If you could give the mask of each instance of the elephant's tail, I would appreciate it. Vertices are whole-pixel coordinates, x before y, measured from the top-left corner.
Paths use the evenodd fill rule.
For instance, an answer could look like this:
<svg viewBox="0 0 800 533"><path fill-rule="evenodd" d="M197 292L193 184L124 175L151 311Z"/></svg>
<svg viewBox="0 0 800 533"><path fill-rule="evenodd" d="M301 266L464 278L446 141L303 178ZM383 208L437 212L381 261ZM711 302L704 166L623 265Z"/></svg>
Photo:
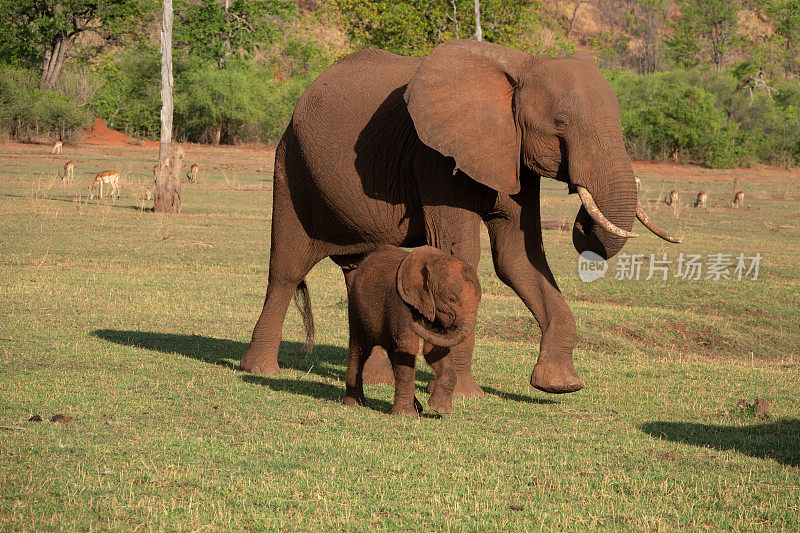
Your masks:
<svg viewBox="0 0 800 533"><path fill-rule="evenodd" d="M306 344L305 348L308 355L313 351L314 343L314 323L310 300L310 296L306 282L303 280L297 287L294 297L294 302L301 316L304 327L306 331Z"/></svg>

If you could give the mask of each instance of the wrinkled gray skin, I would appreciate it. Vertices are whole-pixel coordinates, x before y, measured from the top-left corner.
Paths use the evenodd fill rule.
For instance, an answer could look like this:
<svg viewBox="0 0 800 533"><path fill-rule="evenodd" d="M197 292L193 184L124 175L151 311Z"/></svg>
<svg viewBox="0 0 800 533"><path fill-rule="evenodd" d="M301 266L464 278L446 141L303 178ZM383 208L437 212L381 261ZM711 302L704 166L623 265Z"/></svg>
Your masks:
<svg viewBox="0 0 800 533"><path fill-rule="evenodd" d="M576 344L575 320L550 271L542 247L539 182L542 176L567 183L571 193L584 186L605 218L622 230L631 231L638 206L634 175L623 144L619 105L611 88L587 54L579 53L564 59L541 58L489 43L461 40L441 44L426 58L398 56L384 51L364 50L347 56L318 77L300 99L276 152L270 266L266 300L241 366L245 371L264 374L278 373L277 354L285 312L295 290L314 264L328 256L343 267L346 276L352 263L381 244L415 247L427 244L460 257L476 268L480 256L479 224L487 226L495 269L499 278L519 295L542 329L539 355L531 376L532 386L550 393L572 392L584 387L573 366L572 352ZM574 224L573 241L578 253L589 249L608 259L620 250L627 239L608 233L581 207ZM483 393L470 374L474 334L451 349L457 373L456 396L481 397Z"/></svg>

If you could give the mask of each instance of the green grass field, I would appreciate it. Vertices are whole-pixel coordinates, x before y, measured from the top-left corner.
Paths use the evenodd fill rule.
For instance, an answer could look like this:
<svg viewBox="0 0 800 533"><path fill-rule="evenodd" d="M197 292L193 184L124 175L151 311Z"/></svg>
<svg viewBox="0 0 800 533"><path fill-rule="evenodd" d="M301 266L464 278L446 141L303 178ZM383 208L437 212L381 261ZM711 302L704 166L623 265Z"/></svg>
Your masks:
<svg viewBox="0 0 800 533"><path fill-rule="evenodd" d="M674 263L668 280L615 280L616 259L602 281L581 282L570 232L545 232L549 262L575 315L579 340L574 362L587 387L569 396L551 396L531 389L527 382L538 350L539 330L520 301L494 276L485 235L480 273L483 292L473 369L487 396L481 400L455 400L453 414L441 418L428 410L418 419L389 417L392 387L367 386L368 408L342 406L347 338L345 290L341 272L327 259L308 276L317 327L316 348L309 357L301 350L304 337L297 312L289 309L277 377L258 377L235 370L263 302L269 247L272 151L187 147L187 164L199 163L201 184L184 184L182 215L162 216L142 211L141 191L151 178L155 148L66 146L64 156L52 156L46 146L0 144L0 526L1 530L287 530L291 531L456 530L800 530L800 188L798 174L779 170L718 171L657 165L637 165L651 213L666 229L685 236L685 244L672 246L645 232L622 251L647 256L641 278L647 277L649 254L762 254L758 281L676 279ZM87 188L96 171L122 169L127 184L118 202L87 201ZM561 183L544 182L544 217L572 221L578 204ZM728 209L734 175L746 190L745 209ZM76 162L76 182L66 187L54 176L68 158ZM737 403L764 397L771 406L766 420ZM683 207L676 211L655 202L672 188L679 190ZM430 370L420 363L417 395L424 405ZM709 191L709 210L687 208L700 188ZM68 423L49 422L54 413L73 417Z"/></svg>

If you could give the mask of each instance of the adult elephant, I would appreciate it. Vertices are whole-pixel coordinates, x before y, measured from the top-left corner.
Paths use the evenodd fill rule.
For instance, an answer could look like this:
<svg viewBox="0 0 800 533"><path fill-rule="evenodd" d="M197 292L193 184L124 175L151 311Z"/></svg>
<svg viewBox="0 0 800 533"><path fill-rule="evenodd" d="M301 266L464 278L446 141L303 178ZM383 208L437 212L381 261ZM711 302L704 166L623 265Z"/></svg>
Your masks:
<svg viewBox="0 0 800 533"><path fill-rule="evenodd" d="M623 144L619 105L612 90L588 54L580 52L563 59L540 58L491 43L462 40L440 44L425 58L405 57L378 50L364 50L349 55L322 73L302 95L276 152L270 263L266 300L240 367L246 371L261 374L278 373L277 354L287 305L312 266L329 256L347 272L357 258L383 244L413 247L428 244L477 266L480 254L479 228L482 221L488 229L496 274L524 301L542 329L539 355L530 380L532 387L551 393L573 392L584 387L573 366L572 352L576 344L575 320L549 269L542 246L539 181L542 176L567 183L571 193L578 192L583 203L574 223L573 242L578 252L591 250L608 259L618 252L632 234L633 220L638 217L653 233L673 242L679 242L655 226L638 206L634 175ZM452 349L458 377L457 396L477 397L483 393L470 374L474 334Z"/></svg>

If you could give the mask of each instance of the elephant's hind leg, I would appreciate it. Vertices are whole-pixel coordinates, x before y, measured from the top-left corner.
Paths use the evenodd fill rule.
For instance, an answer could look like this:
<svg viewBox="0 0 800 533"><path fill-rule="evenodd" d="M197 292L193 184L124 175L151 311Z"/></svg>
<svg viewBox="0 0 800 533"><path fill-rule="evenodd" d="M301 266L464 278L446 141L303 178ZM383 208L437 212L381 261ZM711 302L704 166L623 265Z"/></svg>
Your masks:
<svg viewBox="0 0 800 533"><path fill-rule="evenodd" d="M282 327L289 304L298 286L315 264L327 256L306 233L293 208L285 182L281 178L276 157L276 177L273 203L272 240L266 298L259 318L254 328L251 341L241 360L241 370L257 374L275 374L279 372L278 352L282 335Z"/></svg>
<svg viewBox="0 0 800 533"><path fill-rule="evenodd" d="M269 279L265 302L258 320L254 328L251 341L241 360L241 369L247 372L266 375L279 373L279 368L277 357L281 339L283 322L290 302L302 278L278 276L272 276L273 267L271 262Z"/></svg>
<svg viewBox="0 0 800 533"><path fill-rule="evenodd" d="M363 364L363 383L368 385L377 384L394 384L394 373L387 353L379 346L374 346ZM356 266L364 257L364 255L348 256L339 256L335 255L330 258L342 268L345 284L349 287L350 281L356 270Z"/></svg>
<svg viewBox="0 0 800 533"><path fill-rule="evenodd" d="M364 335L360 328L353 324L353 320L351 317L350 322L350 335L348 357L345 379L346 385L346 394L344 400L344 405L366 405L366 401L363 389L363 373L365 361L369 354L370 349L366 344L364 340Z"/></svg>

